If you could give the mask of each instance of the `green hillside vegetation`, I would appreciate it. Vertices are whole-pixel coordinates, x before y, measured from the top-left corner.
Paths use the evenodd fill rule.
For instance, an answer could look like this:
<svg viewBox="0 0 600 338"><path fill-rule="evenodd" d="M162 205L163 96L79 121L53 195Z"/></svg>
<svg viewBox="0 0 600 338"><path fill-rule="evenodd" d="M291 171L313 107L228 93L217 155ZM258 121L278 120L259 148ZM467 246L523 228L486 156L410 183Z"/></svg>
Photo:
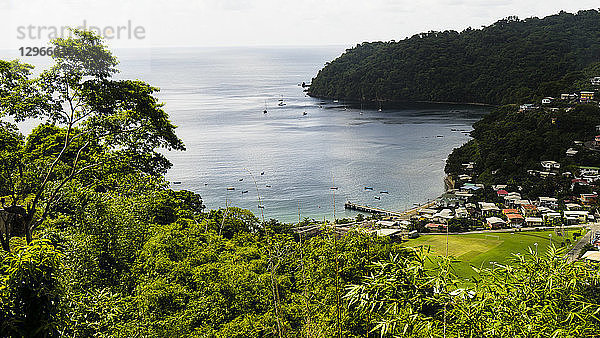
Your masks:
<svg viewBox="0 0 600 338"><path fill-rule="evenodd" d="M502 104L525 101L546 96L556 96L564 92L571 92L589 84L589 77L600 75L594 72L600 59L600 11L588 10L572 14L564 12L543 18L531 18L520 20L515 17L509 17L481 29L467 29L461 32L451 31L422 33L400 41L382 42L365 42L350 49L324 67L312 81L309 94L316 97L370 101L427 101Z"/></svg>
<svg viewBox="0 0 600 338"><path fill-rule="evenodd" d="M154 94L157 90L144 82L114 79L118 62L99 38L88 32L77 32L72 38L55 40L54 66L34 76L30 66L18 62L0 61L0 235L0 337L441 337L526 337L584 337L598 334L600 305L600 272L597 266L582 262L566 263L561 252L551 247L544 252L523 254L507 265L482 270L469 290L465 290L453 274L448 261L360 231L352 231L342 236L334 236L331 226L307 219L300 226L321 225L321 232L305 238L291 231L294 225L260 219L247 210L234 207L207 211L199 194L171 190L163 174L171 165L159 149L186 149ZM22 135L9 119L39 123L29 135Z"/></svg>

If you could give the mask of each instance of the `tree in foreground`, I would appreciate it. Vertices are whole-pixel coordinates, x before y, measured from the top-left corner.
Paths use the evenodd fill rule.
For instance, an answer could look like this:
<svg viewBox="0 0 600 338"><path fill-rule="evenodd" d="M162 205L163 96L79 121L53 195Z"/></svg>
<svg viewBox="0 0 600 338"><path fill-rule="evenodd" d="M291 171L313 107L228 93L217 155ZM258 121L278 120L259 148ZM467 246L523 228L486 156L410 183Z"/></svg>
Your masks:
<svg viewBox="0 0 600 338"><path fill-rule="evenodd" d="M590 337L596 335L600 322L600 273L597 266L586 263L568 263L563 257L563 253L552 247L544 254L538 254L530 249L527 255L514 255L510 265L498 265L493 269L478 270L479 276L471 286L460 285L455 281L450 269L451 260L442 260L439 266L433 268L423 256L407 257L394 256L387 260L375 264L373 273L365 278L362 283L350 286L346 296L352 306L373 319L372 332L383 337L567 337Z"/></svg>
<svg viewBox="0 0 600 338"><path fill-rule="evenodd" d="M32 75L32 66L15 61L0 61L0 118L12 117L17 122L28 120L43 121L34 131L27 141L7 122L2 122L6 140L0 148L4 160L0 167L0 193L5 211L0 222L3 250L10 250L9 242L12 236L24 235L28 243L32 241L34 231L42 224L68 184L94 171L111 172L111 166L125 163L133 170L152 175L164 173L170 166L169 161L155 150L159 148L183 150L184 146L174 133L175 126L171 122L154 95L157 89L141 81L121 80L112 79L117 72L117 60L97 36L90 32L74 30L74 37L53 40L56 52L53 56L54 65L37 76Z"/></svg>

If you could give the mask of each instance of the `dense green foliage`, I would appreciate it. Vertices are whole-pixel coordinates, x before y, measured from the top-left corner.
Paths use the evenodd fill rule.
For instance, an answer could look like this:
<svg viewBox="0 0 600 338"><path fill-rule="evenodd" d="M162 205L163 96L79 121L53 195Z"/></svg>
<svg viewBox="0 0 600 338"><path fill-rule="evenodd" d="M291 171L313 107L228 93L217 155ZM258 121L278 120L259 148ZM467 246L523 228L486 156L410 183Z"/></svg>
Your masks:
<svg viewBox="0 0 600 338"><path fill-rule="evenodd" d="M2 242L3 249L8 251L7 240L13 234L25 233L28 242L32 241L32 232L43 223L65 187L74 180L83 178L95 168L104 169L104 175L120 167L130 171L139 171L155 176L165 173L171 164L156 148L184 150L183 142L175 135L173 126L153 93L158 90L141 81L115 80L111 77L118 72L116 59L98 37L90 32L76 30L73 37L57 39L51 42L57 52L52 55L54 64L36 76L32 73L32 66L15 61L0 61L0 118L9 117L18 122L31 119L42 122L23 144L23 137L12 127L5 125L5 133L9 133L10 141L0 148L1 156L11 161L0 166L0 193L9 197L8 202L13 211L7 220Z"/></svg>
<svg viewBox="0 0 600 338"><path fill-rule="evenodd" d="M371 313L381 335L400 337L574 337L587 337L596 336L600 321L598 317L600 310L597 291L600 286L600 276L597 269L585 265L567 263L556 250L550 249L546 254L538 255L530 249L528 255L514 255L511 265L498 265L493 269L481 269L479 279L472 290L457 288L448 267L450 260L443 260L437 269L425 268L425 258L395 257L375 265L373 274L365 279L363 283L350 287L348 295L352 305L366 313Z"/></svg>
<svg viewBox="0 0 600 338"><path fill-rule="evenodd" d="M600 76L599 72L592 75L587 67L600 61L600 13L594 9L573 14L564 12L541 19L533 18L522 20L512 17L502 20L481 29L468 29L461 32L451 31L422 33L400 41L363 43L349 50L323 68L313 80L309 94L317 97L342 98L367 101L417 101L472 102L495 104L503 104L547 96L554 96L578 89L593 75Z"/></svg>

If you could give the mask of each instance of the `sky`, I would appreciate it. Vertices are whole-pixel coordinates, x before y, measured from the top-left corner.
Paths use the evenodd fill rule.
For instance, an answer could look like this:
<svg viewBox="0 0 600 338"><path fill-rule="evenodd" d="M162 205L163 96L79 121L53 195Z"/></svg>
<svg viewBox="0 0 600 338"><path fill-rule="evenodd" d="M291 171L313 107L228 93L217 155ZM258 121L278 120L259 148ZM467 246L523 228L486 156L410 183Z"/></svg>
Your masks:
<svg viewBox="0 0 600 338"><path fill-rule="evenodd" d="M451 29L460 31L468 27L476 28L490 24L502 18L517 15L520 19L534 16L541 17L557 13L561 10L569 12L600 7L598 0L563 1L553 0L366 0L196 0L143 1L139 0L0 0L0 49L17 49L21 47L46 46L50 37L60 33L61 27L86 25L88 29L93 26L111 36L110 45L117 48L203 46L278 46L353 45L365 41L378 41L399 40L420 32Z"/></svg>

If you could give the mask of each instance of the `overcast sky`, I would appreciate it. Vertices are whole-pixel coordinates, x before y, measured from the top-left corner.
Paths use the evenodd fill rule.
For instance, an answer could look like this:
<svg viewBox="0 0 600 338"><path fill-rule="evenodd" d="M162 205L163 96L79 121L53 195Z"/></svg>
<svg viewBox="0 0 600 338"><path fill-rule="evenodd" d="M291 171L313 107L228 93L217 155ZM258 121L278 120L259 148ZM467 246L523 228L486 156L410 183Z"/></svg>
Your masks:
<svg viewBox="0 0 600 338"><path fill-rule="evenodd" d="M109 34L120 27L121 39L113 39L110 44L115 47L182 46L308 45L352 45L364 41L400 39L423 31L453 29L460 30L469 27L478 28L483 25L488 25L501 18L512 15L524 18L535 16L541 17L565 10L569 12L600 7L598 0L563 1L555 0L367 0L363 1L347 0L200 0L196 1L172 0L167 1L115 0L94 1L86 0L0 0L0 48L16 49L23 46L46 46L52 27L88 25L108 30ZM133 37L136 26L139 39Z"/></svg>

